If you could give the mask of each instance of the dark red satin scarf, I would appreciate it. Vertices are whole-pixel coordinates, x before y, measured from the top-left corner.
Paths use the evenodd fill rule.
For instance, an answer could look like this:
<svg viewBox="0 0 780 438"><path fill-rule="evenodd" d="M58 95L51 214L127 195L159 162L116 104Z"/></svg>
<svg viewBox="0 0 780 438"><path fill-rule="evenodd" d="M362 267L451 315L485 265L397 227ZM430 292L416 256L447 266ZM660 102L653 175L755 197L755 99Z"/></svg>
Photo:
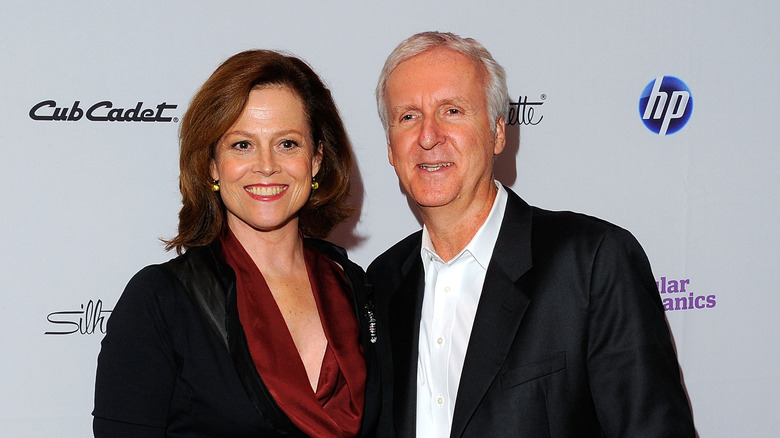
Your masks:
<svg viewBox="0 0 780 438"><path fill-rule="evenodd" d="M359 432L363 410L366 373L362 347L359 341L357 321L344 274L338 265L312 248L304 245L304 255L310 282L328 344L323 360L316 393L312 390L304 367L283 317L261 273L239 242L229 230L220 235L224 259L235 270L237 281L237 302L239 314L253 360L262 379L277 403L296 426L311 437L352 437Z"/></svg>

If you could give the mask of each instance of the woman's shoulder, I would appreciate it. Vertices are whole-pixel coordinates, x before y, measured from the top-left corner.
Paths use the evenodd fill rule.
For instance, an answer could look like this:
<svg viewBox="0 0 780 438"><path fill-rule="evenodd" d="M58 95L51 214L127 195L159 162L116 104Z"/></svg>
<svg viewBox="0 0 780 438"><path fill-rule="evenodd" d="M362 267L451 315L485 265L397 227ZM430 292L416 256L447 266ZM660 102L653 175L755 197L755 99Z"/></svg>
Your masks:
<svg viewBox="0 0 780 438"><path fill-rule="evenodd" d="M339 264L345 271L352 270L363 273L364 269L350 259L345 248L325 240L313 238L305 238L305 244L315 249L326 257Z"/></svg>
<svg viewBox="0 0 780 438"><path fill-rule="evenodd" d="M355 294L360 295L365 295L369 294L367 277L363 268L351 260L349 258L347 251L342 247L328 241L314 238L306 238L304 243L340 266L348 280Z"/></svg>
<svg viewBox="0 0 780 438"><path fill-rule="evenodd" d="M313 247L329 258L334 259L343 259L348 260L348 254L345 248L325 240L314 238L305 238L304 241L307 245Z"/></svg>
<svg viewBox="0 0 780 438"><path fill-rule="evenodd" d="M175 277L169 267L171 261L162 263L149 265L141 269L130 278L124 291L123 296L130 294L136 295L141 294L147 294L156 295L175 288L176 284Z"/></svg>
<svg viewBox="0 0 780 438"><path fill-rule="evenodd" d="M164 263L149 265L143 268L131 277L122 293L115 310L137 313L144 309L148 311L150 307L159 309L167 307L174 302L180 291L179 283L170 268L170 261Z"/></svg>
<svg viewBox="0 0 780 438"><path fill-rule="evenodd" d="M184 291L182 277L186 277L186 272L197 272L205 268L202 260L205 256L202 248L192 248L184 253L163 263L149 265L144 267L131 277L119 301L148 302L156 302L173 300Z"/></svg>

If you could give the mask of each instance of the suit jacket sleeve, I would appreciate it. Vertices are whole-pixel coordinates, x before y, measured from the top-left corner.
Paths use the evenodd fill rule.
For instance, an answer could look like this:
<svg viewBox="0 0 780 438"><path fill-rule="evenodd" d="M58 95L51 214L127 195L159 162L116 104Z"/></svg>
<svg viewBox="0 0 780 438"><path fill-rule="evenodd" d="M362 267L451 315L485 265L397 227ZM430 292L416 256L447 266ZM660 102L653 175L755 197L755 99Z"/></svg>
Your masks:
<svg viewBox="0 0 780 438"><path fill-rule="evenodd" d="M168 310L174 303L170 302L171 294L161 293L172 280L159 267L147 267L136 275L129 283L109 318L107 332L99 355L95 391L95 401L93 430L95 437L164 437L169 404L175 381L176 359L173 352Z"/></svg>
<svg viewBox="0 0 780 438"><path fill-rule="evenodd" d="M599 421L608 437L694 437L695 433L687 398L681 383L680 373L661 302L647 258L639 244L629 232L616 227L605 233L594 256L591 275L587 359L589 381Z"/></svg>

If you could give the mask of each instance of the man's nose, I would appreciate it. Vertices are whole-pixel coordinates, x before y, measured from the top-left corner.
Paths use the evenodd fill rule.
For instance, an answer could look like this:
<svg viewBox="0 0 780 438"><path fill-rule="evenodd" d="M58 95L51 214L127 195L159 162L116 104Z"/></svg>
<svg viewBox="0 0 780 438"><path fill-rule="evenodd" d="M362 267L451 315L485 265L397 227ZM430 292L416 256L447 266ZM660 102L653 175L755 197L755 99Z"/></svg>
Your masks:
<svg viewBox="0 0 780 438"><path fill-rule="evenodd" d="M443 142L443 137L440 122L434 117L425 117L422 122L421 129L418 141L422 148L428 150L432 149L439 144Z"/></svg>

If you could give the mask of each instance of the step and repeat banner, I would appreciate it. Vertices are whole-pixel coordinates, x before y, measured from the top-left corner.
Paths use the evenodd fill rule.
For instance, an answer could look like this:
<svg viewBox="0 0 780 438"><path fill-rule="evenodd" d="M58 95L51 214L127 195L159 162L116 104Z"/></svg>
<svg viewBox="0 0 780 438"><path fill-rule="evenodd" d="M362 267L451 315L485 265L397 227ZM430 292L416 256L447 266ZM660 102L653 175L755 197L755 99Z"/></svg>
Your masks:
<svg viewBox="0 0 780 438"><path fill-rule="evenodd" d="M352 140L358 164L353 197L359 213L330 236L364 267L378 254L420 226L387 161L385 139L372 92L385 57L403 38L423 30L449 31L480 40L507 69L511 98L508 148L497 161L497 177L532 204L549 209L574 210L603 218L631 230L649 254L672 333L700 437L772 437L780 430L779 268L780 226L780 80L780 6L776 3L723 1L585 2L560 5L556 2L498 1L485 5L473 1L317 2L198 1L164 2L141 0L133 2L5 2L0 22L0 73L1 208L0 319L0 435L10 437L90 437L96 358L110 313L129 278L143 266L171 259L159 239L174 236L179 208L177 136L180 120L196 90L224 59L242 50L257 48L283 49L308 61L331 88Z"/></svg>

